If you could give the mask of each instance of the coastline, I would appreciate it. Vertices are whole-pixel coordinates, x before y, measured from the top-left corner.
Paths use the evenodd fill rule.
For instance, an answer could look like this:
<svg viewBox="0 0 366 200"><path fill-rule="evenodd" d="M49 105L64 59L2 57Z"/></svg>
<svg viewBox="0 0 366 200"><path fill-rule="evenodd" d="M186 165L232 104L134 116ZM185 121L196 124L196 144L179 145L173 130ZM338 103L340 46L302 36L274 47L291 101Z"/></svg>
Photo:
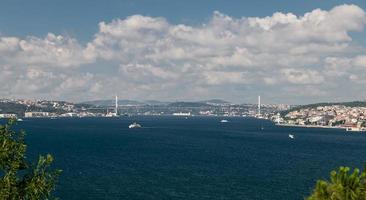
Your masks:
<svg viewBox="0 0 366 200"><path fill-rule="evenodd" d="M366 132L366 130L363 129L359 130L347 130L347 127L335 126L329 126L313 125L304 125L288 124L276 124L278 123L274 124L277 126L292 127L310 128L318 128L335 129L341 129L351 132Z"/></svg>
<svg viewBox="0 0 366 200"><path fill-rule="evenodd" d="M278 126L293 127L297 127L312 128L327 128L342 129L346 129L346 127L333 126L329 126L313 125L306 125L290 124L277 124L277 123L274 125Z"/></svg>

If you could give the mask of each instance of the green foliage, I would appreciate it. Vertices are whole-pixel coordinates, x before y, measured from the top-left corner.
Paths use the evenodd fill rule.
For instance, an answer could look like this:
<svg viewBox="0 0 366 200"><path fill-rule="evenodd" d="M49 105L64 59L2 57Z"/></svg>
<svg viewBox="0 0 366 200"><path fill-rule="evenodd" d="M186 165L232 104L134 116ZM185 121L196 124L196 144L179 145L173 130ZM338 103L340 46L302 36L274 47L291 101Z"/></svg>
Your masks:
<svg viewBox="0 0 366 200"><path fill-rule="evenodd" d="M366 121L363 121L361 125L362 127L366 127Z"/></svg>
<svg viewBox="0 0 366 200"><path fill-rule="evenodd" d="M0 113L13 113L18 115L19 116L23 116L25 111L26 111L27 107L28 106L20 104L8 102L0 102Z"/></svg>
<svg viewBox="0 0 366 200"><path fill-rule="evenodd" d="M24 141L25 131L16 132L11 129L12 125L15 123L14 120L10 120L6 125L0 127L0 200L42 200L51 199L51 192L54 190L56 181L62 170L52 170L50 167L53 161L53 157L49 154L45 156L39 156L39 161L35 164L28 164L25 159L25 155L27 147Z"/></svg>
<svg viewBox="0 0 366 200"><path fill-rule="evenodd" d="M364 172L360 173L359 169L355 168L351 174L349 167L340 167L338 171L332 171L330 174L330 181L322 180L317 181L316 186L311 196L306 199L308 200L366 200L366 173Z"/></svg>

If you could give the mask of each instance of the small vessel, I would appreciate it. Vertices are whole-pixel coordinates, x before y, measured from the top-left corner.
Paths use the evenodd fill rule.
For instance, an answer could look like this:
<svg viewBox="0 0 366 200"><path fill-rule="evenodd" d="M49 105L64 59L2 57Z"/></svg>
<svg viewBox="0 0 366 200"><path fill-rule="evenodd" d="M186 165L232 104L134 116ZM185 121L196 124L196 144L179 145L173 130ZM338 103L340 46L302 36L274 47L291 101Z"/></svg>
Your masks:
<svg viewBox="0 0 366 200"><path fill-rule="evenodd" d="M23 121L23 119L19 118L17 119L18 123L19 121Z"/></svg>
<svg viewBox="0 0 366 200"><path fill-rule="evenodd" d="M228 120L224 119L219 122L224 123L230 122Z"/></svg>
<svg viewBox="0 0 366 200"><path fill-rule="evenodd" d="M294 139L295 138L293 134L289 134L288 136L290 139Z"/></svg>
<svg viewBox="0 0 366 200"><path fill-rule="evenodd" d="M135 128L139 128L143 127L139 124L135 122L129 125L129 127L130 129Z"/></svg>
<svg viewBox="0 0 366 200"><path fill-rule="evenodd" d="M361 132L366 130L359 127L346 127L346 131L355 132Z"/></svg>

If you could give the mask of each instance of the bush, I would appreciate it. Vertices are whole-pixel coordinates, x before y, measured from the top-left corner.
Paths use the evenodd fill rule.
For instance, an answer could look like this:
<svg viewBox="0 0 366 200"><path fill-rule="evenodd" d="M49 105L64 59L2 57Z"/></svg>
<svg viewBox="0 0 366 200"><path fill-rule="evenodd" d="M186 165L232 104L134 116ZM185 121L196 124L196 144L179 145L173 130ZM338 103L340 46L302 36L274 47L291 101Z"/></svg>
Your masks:
<svg viewBox="0 0 366 200"><path fill-rule="evenodd" d="M317 181L316 186L311 195L307 200L366 200L366 173L364 172L360 173L359 169L355 168L351 174L349 167L340 167L338 171L332 171L330 174L330 181L322 180Z"/></svg>
<svg viewBox="0 0 366 200"><path fill-rule="evenodd" d="M49 154L45 156L39 156L38 162L34 164L29 164L25 159L25 155L27 147L24 141L25 131L16 132L11 129L12 125L16 122L14 120L10 120L6 125L0 125L0 200L43 200L52 198L52 191L54 190L56 182L61 170L52 170L50 167L53 161L53 157Z"/></svg>

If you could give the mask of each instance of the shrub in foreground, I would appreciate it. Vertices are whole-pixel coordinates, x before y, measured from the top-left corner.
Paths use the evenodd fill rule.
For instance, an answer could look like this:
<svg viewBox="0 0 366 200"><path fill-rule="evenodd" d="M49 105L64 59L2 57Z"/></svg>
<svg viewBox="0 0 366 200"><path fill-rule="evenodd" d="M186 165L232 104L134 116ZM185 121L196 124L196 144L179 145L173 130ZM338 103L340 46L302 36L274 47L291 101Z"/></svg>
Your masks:
<svg viewBox="0 0 366 200"><path fill-rule="evenodd" d="M14 132L11 128L14 123L14 120L10 120L6 125L0 125L0 200L43 200L52 198L52 191L54 190L56 182L61 170L52 170L50 167L53 161L53 157L49 154L45 156L39 156L38 162L34 164L29 164L26 160L25 154L27 147L24 141L25 131Z"/></svg>
<svg viewBox="0 0 366 200"><path fill-rule="evenodd" d="M336 171L332 171L330 174L330 180L318 180L312 194L306 200L366 200L366 175L365 171L360 173L360 170L356 168L351 173L349 167L341 167Z"/></svg>

